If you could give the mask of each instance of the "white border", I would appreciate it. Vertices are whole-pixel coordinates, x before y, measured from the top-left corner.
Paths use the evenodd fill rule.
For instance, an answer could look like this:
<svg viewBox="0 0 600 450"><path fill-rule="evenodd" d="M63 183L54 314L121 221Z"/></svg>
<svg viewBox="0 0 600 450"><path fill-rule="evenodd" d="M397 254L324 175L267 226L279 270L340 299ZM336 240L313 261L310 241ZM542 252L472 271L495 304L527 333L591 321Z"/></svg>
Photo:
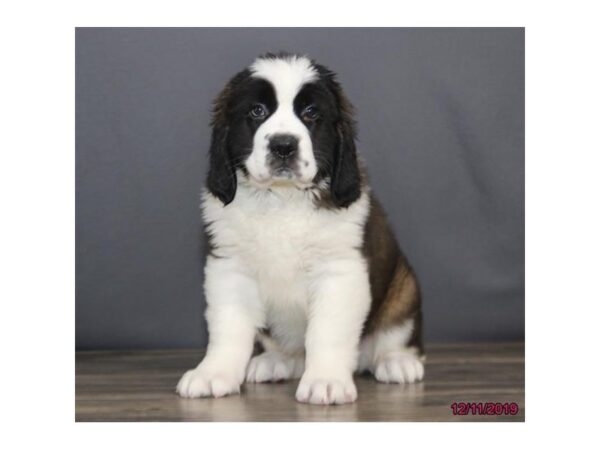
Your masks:
<svg viewBox="0 0 600 450"><path fill-rule="evenodd" d="M151 1L104 1L88 2L13 2L2 7L2 80L0 190L2 205L2 268L0 328L2 347L2 440L5 448L59 445L63 448L176 448L183 445L228 447L340 448L344 445L398 447L417 446L503 448L550 445L578 447L585 442L595 442L598 388L594 387L599 294L597 281L599 245L599 84L597 12L592 9L593 2L449 1L396 2L372 0L367 3L307 1L285 4L280 1L231 2ZM526 304L527 332L526 424L259 424L74 424L73 330L74 316L74 123L74 26L122 26L526 26L527 81L526 198L527 297Z"/></svg>

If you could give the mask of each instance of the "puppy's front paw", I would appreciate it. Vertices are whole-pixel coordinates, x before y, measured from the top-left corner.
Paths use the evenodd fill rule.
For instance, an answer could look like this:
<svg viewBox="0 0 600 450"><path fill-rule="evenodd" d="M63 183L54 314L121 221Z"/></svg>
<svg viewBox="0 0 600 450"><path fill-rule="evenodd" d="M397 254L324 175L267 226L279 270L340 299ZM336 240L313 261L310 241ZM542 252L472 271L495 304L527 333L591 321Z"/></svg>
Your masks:
<svg viewBox="0 0 600 450"><path fill-rule="evenodd" d="M205 369L202 365L197 368L187 371L180 380L175 390L180 396L188 398L209 397L222 397L231 394L240 394L240 383L234 377L224 374Z"/></svg>
<svg viewBox="0 0 600 450"><path fill-rule="evenodd" d="M337 375L332 376L325 374L321 375L317 374L309 374L305 373L302 377L296 393L296 399L300 402L323 405L351 403L355 401L357 397L357 391L351 374L341 376Z"/></svg>
<svg viewBox="0 0 600 450"><path fill-rule="evenodd" d="M377 381L384 383L411 383L422 380L424 375L424 367L422 362L417 355L410 353L397 353L387 355L383 357L375 364L373 372Z"/></svg>

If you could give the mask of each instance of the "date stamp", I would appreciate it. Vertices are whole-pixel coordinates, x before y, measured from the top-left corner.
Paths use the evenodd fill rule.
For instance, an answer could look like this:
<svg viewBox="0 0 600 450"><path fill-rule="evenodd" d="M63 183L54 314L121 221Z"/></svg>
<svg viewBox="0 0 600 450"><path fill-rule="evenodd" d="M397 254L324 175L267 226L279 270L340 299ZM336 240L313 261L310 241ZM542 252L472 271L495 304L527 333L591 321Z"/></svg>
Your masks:
<svg viewBox="0 0 600 450"><path fill-rule="evenodd" d="M516 415L519 411L519 405L514 402L506 403L495 402L453 402L450 406L453 415L496 415L494 416L503 415Z"/></svg>

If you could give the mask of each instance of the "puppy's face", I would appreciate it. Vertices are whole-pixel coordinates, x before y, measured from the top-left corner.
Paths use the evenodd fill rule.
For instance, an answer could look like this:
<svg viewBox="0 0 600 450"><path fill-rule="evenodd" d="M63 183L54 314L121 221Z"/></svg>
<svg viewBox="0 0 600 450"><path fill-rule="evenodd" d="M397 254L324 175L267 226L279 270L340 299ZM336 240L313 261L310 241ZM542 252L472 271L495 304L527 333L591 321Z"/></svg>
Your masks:
<svg viewBox="0 0 600 450"><path fill-rule="evenodd" d="M332 72L306 58L293 55L269 56L258 58L249 68L234 77L216 100L213 124L213 142L211 146L211 170L209 174L209 189L226 204L233 200L237 186L237 175L240 171L248 182L260 188L268 188L273 185L288 185L292 188L308 189L324 182L331 191L331 197L337 206L347 206L359 197L360 191L351 108Z"/></svg>

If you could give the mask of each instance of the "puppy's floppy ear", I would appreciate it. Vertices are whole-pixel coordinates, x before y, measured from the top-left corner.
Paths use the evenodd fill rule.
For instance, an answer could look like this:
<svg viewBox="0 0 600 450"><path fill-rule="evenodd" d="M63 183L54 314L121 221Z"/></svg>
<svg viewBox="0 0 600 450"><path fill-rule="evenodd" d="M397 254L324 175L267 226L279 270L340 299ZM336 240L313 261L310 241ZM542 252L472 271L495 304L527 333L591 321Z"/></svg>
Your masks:
<svg viewBox="0 0 600 450"><path fill-rule="evenodd" d="M337 126L338 138L338 144L336 150L334 168L331 179L331 190L332 198L335 204L340 207L347 207L359 198L361 193L361 178L357 158L355 143L355 134L352 126L342 122Z"/></svg>
<svg viewBox="0 0 600 450"><path fill-rule="evenodd" d="M337 124L337 143L334 156L334 164L330 187L333 203L340 207L347 207L359 198L361 193L361 175L357 159L357 155L355 142L356 138L356 130L353 107L344 94L338 82L331 78L329 84L337 102L339 115L339 120Z"/></svg>
<svg viewBox="0 0 600 450"><path fill-rule="evenodd" d="M210 158L209 169L207 180L207 186L210 192L222 201L224 205L231 203L234 199L237 187L237 179L235 170L231 164L227 148L227 134L228 130L226 126L217 126L213 126L209 158Z"/></svg>
<svg viewBox="0 0 600 450"><path fill-rule="evenodd" d="M207 181L207 186L210 192L222 201L224 205L231 203L235 197L237 186L237 179L234 165L232 164L228 146L228 130L230 102L238 85L249 76L249 70L244 70L232 78L218 96L214 102L212 123L212 135L209 155L210 159Z"/></svg>

